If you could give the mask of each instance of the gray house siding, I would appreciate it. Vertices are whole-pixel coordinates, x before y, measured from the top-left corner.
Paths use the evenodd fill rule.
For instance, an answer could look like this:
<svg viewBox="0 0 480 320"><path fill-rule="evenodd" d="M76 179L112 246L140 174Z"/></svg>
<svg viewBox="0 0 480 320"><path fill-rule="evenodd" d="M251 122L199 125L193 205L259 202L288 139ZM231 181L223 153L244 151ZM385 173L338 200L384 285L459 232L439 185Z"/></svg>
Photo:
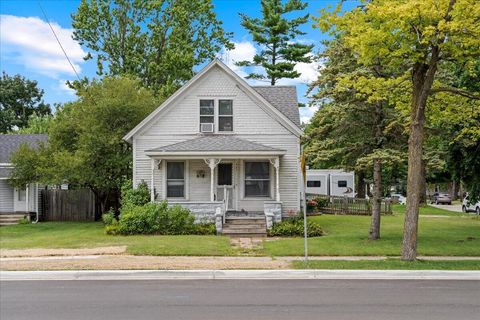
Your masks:
<svg viewBox="0 0 480 320"><path fill-rule="evenodd" d="M14 210L14 191L12 187L8 184L7 180L3 179L1 180L0 181L0 213L12 213Z"/></svg>

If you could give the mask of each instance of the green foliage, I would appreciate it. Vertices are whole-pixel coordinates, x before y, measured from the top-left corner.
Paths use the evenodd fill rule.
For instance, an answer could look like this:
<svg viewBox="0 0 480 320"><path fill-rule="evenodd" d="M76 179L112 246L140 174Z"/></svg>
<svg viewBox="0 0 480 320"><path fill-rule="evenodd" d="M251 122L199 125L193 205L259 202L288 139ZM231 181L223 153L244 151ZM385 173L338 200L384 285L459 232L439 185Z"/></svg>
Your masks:
<svg viewBox="0 0 480 320"><path fill-rule="evenodd" d="M229 41L230 34L224 32L221 21L217 19L211 1L199 0L134 1L130 0L110 0L104 1L82 0L76 13L72 14L73 38L90 50L85 59L97 58L98 75L133 75L139 78L144 86L152 89L161 96L167 96L172 93L183 83L193 76L193 67L213 58L223 47L234 48Z"/></svg>
<svg viewBox="0 0 480 320"><path fill-rule="evenodd" d="M113 211L114 210L109 210L109 211L105 213L102 215L102 219L103 223L107 226L114 224L115 224L118 222Z"/></svg>
<svg viewBox="0 0 480 320"><path fill-rule="evenodd" d="M304 236L304 222L303 218L297 217L291 217L293 218L288 218L279 223L274 224L272 228L268 230L268 235L270 236L291 237ZM324 235L324 233L319 224L311 220L307 220L307 231L308 237L318 237Z"/></svg>
<svg viewBox="0 0 480 320"><path fill-rule="evenodd" d="M174 206L169 208L165 201L160 203L149 203L142 206L129 206L122 209L119 221L119 233L124 235L141 234L158 234L163 235L186 234L193 234L195 230L194 221L194 217L189 210L179 206Z"/></svg>
<svg viewBox="0 0 480 320"><path fill-rule="evenodd" d="M31 223L30 219L26 218L28 217L24 217L17 222L20 224L29 224Z"/></svg>
<svg viewBox="0 0 480 320"><path fill-rule="evenodd" d="M28 125L29 117L33 115L42 116L51 114L51 110L49 105L44 103L43 98L44 91L38 88L36 81L29 80L20 75L10 76L3 71L0 81L0 133L4 133L23 128Z"/></svg>
<svg viewBox="0 0 480 320"><path fill-rule="evenodd" d="M18 183L37 182L48 184L55 184L66 183L89 187L97 196L105 210L105 201L110 194L119 195L121 185L125 179L130 177L132 172L132 165L131 146L123 140L123 136L148 115L157 106L159 101L155 99L152 92L142 87L139 81L128 78L111 78L107 77L99 81L94 81L87 87L77 92L78 100L67 104L58 109L55 117L50 125L48 146L42 146L35 151L27 147L21 148L13 157L12 161L15 166L13 174Z"/></svg>
<svg viewBox="0 0 480 320"><path fill-rule="evenodd" d="M312 198L307 201L307 210L314 212L318 212L319 211L323 208L326 208L329 204L329 198L318 196Z"/></svg>
<svg viewBox="0 0 480 320"><path fill-rule="evenodd" d="M195 225L194 234L199 235L216 235L216 227L214 223L200 223L202 224L197 224Z"/></svg>
<svg viewBox="0 0 480 320"><path fill-rule="evenodd" d="M300 62L307 63L311 62L311 58L310 53L314 45L308 45L295 42L296 36L306 34L298 28L308 21L309 15L291 19L286 18L285 15L290 15L291 12L305 9L307 4L299 0L289 0L284 3L280 0L261 0L262 12L262 18L251 18L244 14L239 14L242 20L241 25L246 28L252 36L254 41L262 47L262 51L254 56L253 61L239 61L236 65L243 66L260 66L264 68L266 72L266 76L260 74L254 73L249 74L247 78L260 79L268 78L273 86L281 78L298 78L301 74L294 69L295 65Z"/></svg>
<svg viewBox="0 0 480 320"><path fill-rule="evenodd" d="M53 120L53 116L49 115L46 115L40 116L36 114L32 114L28 119L28 121L25 127L21 128L17 131L13 131L12 133L27 134L47 134L50 126Z"/></svg>
<svg viewBox="0 0 480 320"><path fill-rule="evenodd" d="M147 184L143 180L134 190L132 182L129 178L123 184L121 188L121 198L120 202L122 209L131 206L142 206L150 202L150 192Z"/></svg>

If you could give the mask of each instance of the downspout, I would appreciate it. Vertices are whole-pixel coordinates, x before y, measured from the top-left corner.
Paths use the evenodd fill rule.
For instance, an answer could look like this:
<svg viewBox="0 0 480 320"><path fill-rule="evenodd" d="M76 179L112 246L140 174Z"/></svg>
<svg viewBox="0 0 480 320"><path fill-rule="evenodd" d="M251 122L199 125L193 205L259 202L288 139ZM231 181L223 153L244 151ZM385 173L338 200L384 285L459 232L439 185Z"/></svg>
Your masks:
<svg viewBox="0 0 480 320"><path fill-rule="evenodd" d="M37 224L39 219L38 200L38 183L36 183L35 186L35 214L36 212L35 220L31 223Z"/></svg>

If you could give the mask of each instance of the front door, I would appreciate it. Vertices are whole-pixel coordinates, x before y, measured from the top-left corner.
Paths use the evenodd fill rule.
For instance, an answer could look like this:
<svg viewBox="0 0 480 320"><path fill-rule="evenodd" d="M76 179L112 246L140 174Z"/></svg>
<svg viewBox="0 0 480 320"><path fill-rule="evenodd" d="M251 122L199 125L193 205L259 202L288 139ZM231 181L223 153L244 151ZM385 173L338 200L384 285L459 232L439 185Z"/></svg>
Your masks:
<svg viewBox="0 0 480 320"><path fill-rule="evenodd" d="M220 163L217 167L217 201L226 201L226 210L234 210L235 199L234 198L234 174L233 172L234 168L233 163Z"/></svg>

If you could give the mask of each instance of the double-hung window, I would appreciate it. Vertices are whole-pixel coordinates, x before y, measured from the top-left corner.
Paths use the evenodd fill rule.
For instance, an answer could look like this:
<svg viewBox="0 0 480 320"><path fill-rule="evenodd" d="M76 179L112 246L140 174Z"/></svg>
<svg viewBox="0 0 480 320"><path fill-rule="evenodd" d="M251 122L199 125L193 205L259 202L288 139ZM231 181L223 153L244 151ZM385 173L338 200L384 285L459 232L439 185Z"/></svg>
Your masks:
<svg viewBox="0 0 480 320"><path fill-rule="evenodd" d="M231 100L219 100L218 113L218 131L226 132L230 132L233 131L233 101Z"/></svg>
<svg viewBox="0 0 480 320"><path fill-rule="evenodd" d="M185 198L185 162L172 162L168 161L167 164L167 198Z"/></svg>
<svg viewBox="0 0 480 320"><path fill-rule="evenodd" d="M200 100L200 126L204 123L209 123L214 124L215 116L214 100Z"/></svg>
<svg viewBox="0 0 480 320"><path fill-rule="evenodd" d="M270 162L245 162L245 197L270 197Z"/></svg>

